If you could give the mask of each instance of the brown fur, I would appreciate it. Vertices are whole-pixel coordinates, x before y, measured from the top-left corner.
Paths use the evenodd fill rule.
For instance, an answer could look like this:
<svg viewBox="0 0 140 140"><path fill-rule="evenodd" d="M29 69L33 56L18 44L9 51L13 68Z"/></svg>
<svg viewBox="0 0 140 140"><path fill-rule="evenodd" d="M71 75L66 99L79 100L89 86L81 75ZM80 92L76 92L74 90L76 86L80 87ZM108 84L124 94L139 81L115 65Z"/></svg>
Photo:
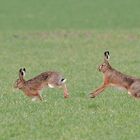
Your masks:
<svg viewBox="0 0 140 140"><path fill-rule="evenodd" d="M111 66L108 61L107 56L105 51L104 62L98 67L99 71L103 73L103 78L104 80L102 85L97 89L90 94L91 99L92 98L95 98L97 96L108 87L112 86L120 88L126 89L131 96L138 98L140 98L140 79L138 78L134 78L136 77L129 76L118 71L111 67Z"/></svg>
<svg viewBox="0 0 140 140"><path fill-rule="evenodd" d="M17 88L23 91L25 94L26 95L32 98L36 97L37 98L41 100L42 100L41 93L41 91L43 88L51 86L51 88L62 88L64 92L64 98L67 98L69 94L68 93L66 85L64 80L65 80L60 73L51 71L46 72L42 73L39 75L31 79L26 81L24 78L25 71L22 69L20 69L19 72L19 79L17 79L14 85L14 88Z"/></svg>

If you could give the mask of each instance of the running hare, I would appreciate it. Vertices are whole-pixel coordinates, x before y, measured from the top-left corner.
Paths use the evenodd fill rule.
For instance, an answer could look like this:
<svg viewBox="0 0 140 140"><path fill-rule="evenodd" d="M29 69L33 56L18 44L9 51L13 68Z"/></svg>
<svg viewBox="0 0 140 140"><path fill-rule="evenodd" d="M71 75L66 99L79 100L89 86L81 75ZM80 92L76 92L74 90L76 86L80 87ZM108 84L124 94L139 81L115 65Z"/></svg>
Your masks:
<svg viewBox="0 0 140 140"><path fill-rule="evenodd" d="M111 67L111 66L108 61L110 57L109 52L110 51L106 51L105 53L104 51L104 62L100 65L98 69L99 69L99 71L103 73L103 78L104 80L102 85L97 89L90 94L91 99L92 98L94 98L98 95L103 91L105 90L105 88L112 86L122 88L127 90L130 95L136 98L140 98L140 79L138 78L132 77L124 74L118 71Z"/></svg>
<svg viewBox="0 0 140 140"><path fill-rule="evenodd" d="M24 78L25 76L26 71L25 68L21 68L19 71L19 79L17 79L14 85L14 89L15 88L22 90L25 94L26 95L32 98L32 100L34 100L38 99L42 100L41 94L41 90L46 87L54 88L58 87L56 88L62 88L64 92L64 98L67 98L69 96L65 82L66 82L66 80L62 75L57 72L50 71L42 73L39 75L31 79L26 81Z"/></svg>

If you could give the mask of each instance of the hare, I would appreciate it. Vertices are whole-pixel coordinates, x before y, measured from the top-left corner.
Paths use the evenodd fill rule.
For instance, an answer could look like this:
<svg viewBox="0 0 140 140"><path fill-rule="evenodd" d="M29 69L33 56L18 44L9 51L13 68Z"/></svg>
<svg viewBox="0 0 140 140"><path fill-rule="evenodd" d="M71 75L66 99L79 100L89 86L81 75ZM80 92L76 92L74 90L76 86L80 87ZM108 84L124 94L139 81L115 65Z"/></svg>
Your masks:
<svg viewBox="0 0 140 140"><path fill-rule="evenodd" d="M104 61L98 68L99 71L103 73L103 78L104 80L102 85L97 89L90 94L91 99L92 98L94 98L98 95L108 87L112 86L124 89L126 89L129 95L130 94L132 96L136 98L140 98L140 79L138 78L134 78L136 77L129 76L120 72L113 68L111 66L108 61L110 57L109 52L110 51L106 51L105 53L104 51Z"/></svg>
<svg viewBox="0 0 140 140"><path fill-rule="evenodd" d="M65 77L64 79L63 77L60 73L52 71L50 71L42 73L39 75L31 79L26 81L24 78L25 76L26 71L25 68L21 68L19 71L19 79L17 79L14 85L14 88L22 90L25 94L26 95L32 98L33 101L38 99L42 100L41 91L42 89L46 87L54 88L58 87L56 88L62 88L64 92L64 98L67 98L69 96L67 88L65 83L66 81Z"/></svg>

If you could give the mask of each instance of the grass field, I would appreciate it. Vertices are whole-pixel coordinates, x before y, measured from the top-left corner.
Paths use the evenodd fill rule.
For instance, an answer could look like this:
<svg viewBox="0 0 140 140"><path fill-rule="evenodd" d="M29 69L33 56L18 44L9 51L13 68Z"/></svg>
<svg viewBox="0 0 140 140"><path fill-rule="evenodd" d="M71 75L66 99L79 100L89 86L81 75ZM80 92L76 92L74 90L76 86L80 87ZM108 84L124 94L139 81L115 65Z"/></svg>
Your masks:
<svg viewBox="0 0 140 140"><path fill-rule="evenodd" d="M101 95L94 99L90 99L88 95L91 91L97 88L102 82L102 74L97 71L97 67L103 60L103 52L108 49L111 54L111 58L110 62L112 66L127 74L140 77L140 23L139 0L120 0L116 1L112 0L61 0L57 1L53 0L28 0L23 1L19 0L5 1L0 0L0 83L1 87L0 102L0 140L88 140L140 140L140 101L132 98L124 91L120 91L112 88L105 90ZM44 101L40 102L33 102L20 91L14 91L12 86L14 82L18 77L18 69L24 66L27 70L26 79L31 78L44 71L51 70L59 71L64 74L67 79L67 84L70 95L70 99L64 99L62 90L56 89L44 89L43 94Z"/></svg>

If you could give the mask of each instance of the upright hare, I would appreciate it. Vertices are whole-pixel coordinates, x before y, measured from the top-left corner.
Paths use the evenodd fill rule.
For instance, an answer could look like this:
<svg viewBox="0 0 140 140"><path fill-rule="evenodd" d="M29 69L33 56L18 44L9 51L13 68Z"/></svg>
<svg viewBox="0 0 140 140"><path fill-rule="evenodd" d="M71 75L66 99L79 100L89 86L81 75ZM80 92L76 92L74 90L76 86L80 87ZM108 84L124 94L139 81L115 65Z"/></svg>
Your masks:
<svg viewBox="0 0 140 140"><path fill-rule="evenodd" d="M111 66L108 61L110 57L109 52L110 51L106 51L105 53L104 51L104 62L100 65L98 69L99 69L99 71L103 73L103 78L104 80L102 85L97 89L90 94L91 99L92 98L94 98L98 95L103 91L105 90L105 88L112 86L121 88L126 89L131 96L138 98L140 98L140 79L138 78L134 78L136 77L129 76L120 72L113 68Z"/></svg>
<svg viewBox="0 0 140 140"><path fill-rule="evenodd" d="M65 82L66 82L66 80L62 75L57 72L50 71L42 73L39 75L31 79L26 81L24 78L25 76L26 71L25 68L21 68L19 71L19 79L17 79L14 85L14 89L15 88L22 90L25 94L26 95L32 98L32 100L34 100L38 99L42 100L41 94L41 90L46 87L54 88L56 87L58 88L62 88L64 92L64 98L67 98L69 96Z"/></svg>

